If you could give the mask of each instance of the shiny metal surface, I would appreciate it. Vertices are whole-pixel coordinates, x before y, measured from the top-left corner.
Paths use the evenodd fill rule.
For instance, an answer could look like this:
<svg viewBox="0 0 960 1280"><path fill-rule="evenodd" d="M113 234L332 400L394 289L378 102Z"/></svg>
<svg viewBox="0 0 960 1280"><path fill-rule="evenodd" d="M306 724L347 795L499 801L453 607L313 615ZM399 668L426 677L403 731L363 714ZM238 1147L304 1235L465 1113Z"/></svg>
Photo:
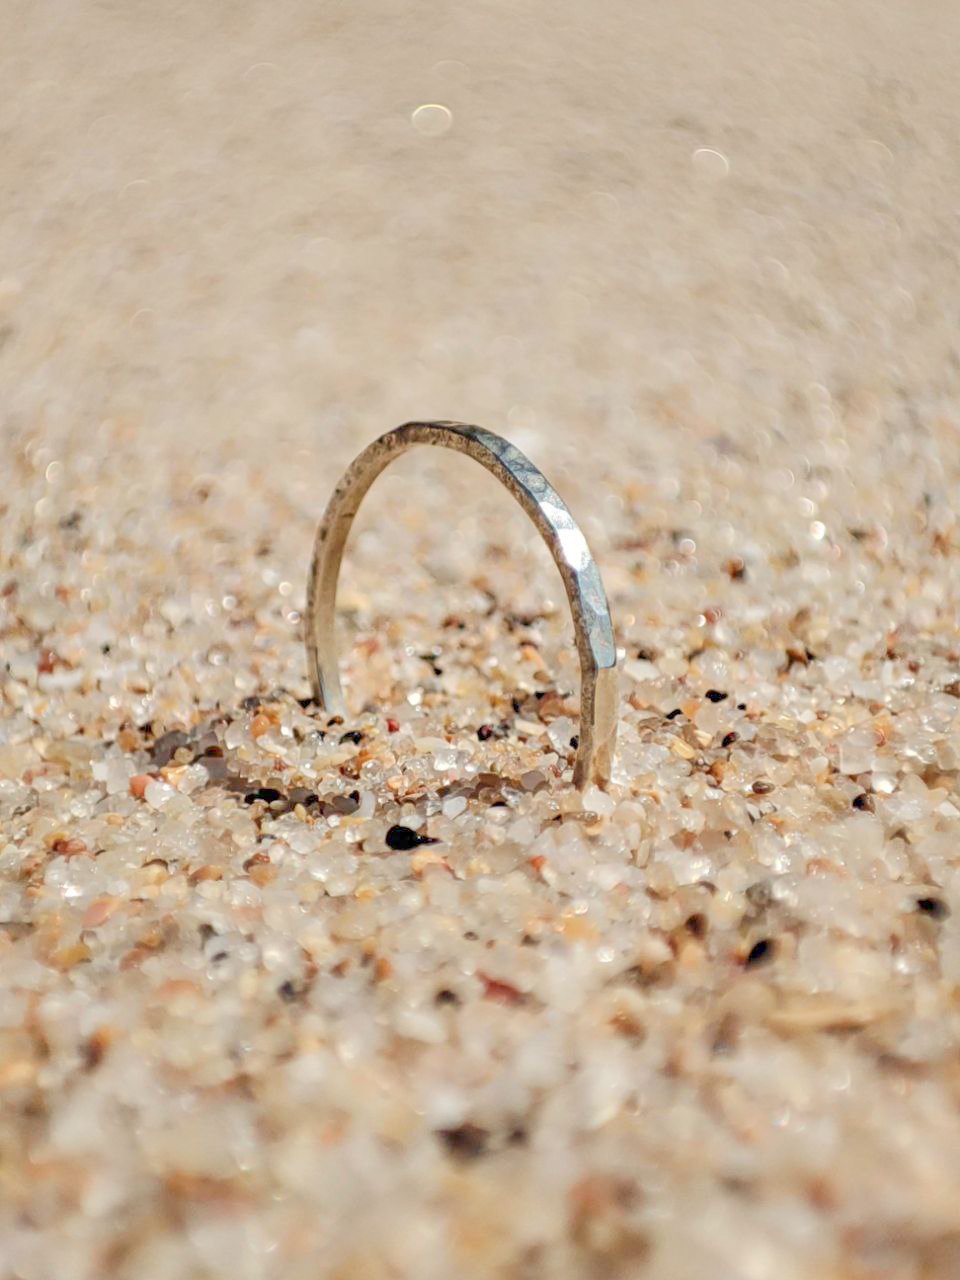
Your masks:
<svg viewBox="0 0 960 1280"><path fill-rule="evenodd" d="M473 458L499 479L527 512L550 550L560 572L572 613L581 671L581 720L574 774L575 786L605 785L610 776L617 726L616 646L606 597L599 571L581 531L561 498L534 464L521 451L496 434L479 427L452 422L410 422L379 437L355 459L335 489L317 531L307 590L306 645L314 696L326 710L338 714L344 710L335 639L335 611L337 584L344 547L361 500L375 479L392 460L415 445L433 445L455 450Z"/></svg>

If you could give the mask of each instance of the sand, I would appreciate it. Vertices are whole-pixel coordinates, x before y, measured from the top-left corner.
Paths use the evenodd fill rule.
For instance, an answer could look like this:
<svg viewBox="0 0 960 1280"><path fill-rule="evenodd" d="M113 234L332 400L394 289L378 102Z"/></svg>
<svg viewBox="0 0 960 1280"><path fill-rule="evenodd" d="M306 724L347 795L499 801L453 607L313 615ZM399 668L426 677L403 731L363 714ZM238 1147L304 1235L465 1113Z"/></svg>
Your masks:
<svg viewBox="0 0 960 1280"><path fill-rule="evenodd" d="M690 1280L950 1280L960 1274L960 558L957 9L951 4L528 4L310 6L299 1L180 6L7 0L0 59L0 417L6 464L0 506L0 1276L18 1280L445 1280L462 1277ZM339 724L310 704L301 623L313 530L338 476L362 445L401 421L437 417L475 422L508 436L540 466L576 514L603 571L621 655L620 749L608 792L573 788L577 669L560 581L522 511L471 461L423 449L399 461L368 495L347 554L340 598L348 714Z"/></svg>

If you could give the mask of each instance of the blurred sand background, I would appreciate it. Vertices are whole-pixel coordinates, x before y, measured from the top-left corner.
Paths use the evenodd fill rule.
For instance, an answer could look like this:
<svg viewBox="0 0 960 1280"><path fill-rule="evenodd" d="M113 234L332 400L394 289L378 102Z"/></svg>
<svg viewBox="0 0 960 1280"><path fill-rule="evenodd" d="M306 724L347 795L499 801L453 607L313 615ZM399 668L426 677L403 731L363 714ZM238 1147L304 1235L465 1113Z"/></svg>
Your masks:
<svg viewBox="0 0 960 1280"><path fill-rule="evenodd" d="M184 431L198 449L259 438L264 466L279 440L303 433L342 454L399 419L442 415L505 425L514 416L572 444L583 429L649 421L659 398L678 395L723 428L749 415L758 429L790 416L791 397L811 382L890 398L935 401L956 387L957 11L950 3L652 4L411 5L50 3L7 0L2 44L3 124L4 415L10 424L94 433L105 417L124 418L145 439ZM453 112L448 134L423 137L410 123L415 108L435 101Z"/></svg>

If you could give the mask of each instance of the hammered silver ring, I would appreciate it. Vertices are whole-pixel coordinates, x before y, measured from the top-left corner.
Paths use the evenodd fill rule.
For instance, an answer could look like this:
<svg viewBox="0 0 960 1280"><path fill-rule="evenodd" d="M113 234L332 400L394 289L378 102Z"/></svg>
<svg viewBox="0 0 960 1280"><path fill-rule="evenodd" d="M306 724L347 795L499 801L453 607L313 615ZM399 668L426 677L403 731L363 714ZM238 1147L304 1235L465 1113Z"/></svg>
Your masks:
<svg viewBox="0 0 960 1280"><path fill-rule="evenodd" d="M475 426L450 421L405 423L377 439L358 455L335 488L317 531L307 588L306 643L309 670L315 701L330 714L343 714L344 708L335 638L335 610L337 586L344 547L358 507L371 484L390 462L415 445L441 446L468 455L497 477L525 510L541 534L559 570L571 609L581 670L580 731L574 770L574 784L581 788L591 784L605 786L610 780L617 726L617 652L608 604L599 570L582 532L565 504L536 466L517 448L497 434Z"/></svg>

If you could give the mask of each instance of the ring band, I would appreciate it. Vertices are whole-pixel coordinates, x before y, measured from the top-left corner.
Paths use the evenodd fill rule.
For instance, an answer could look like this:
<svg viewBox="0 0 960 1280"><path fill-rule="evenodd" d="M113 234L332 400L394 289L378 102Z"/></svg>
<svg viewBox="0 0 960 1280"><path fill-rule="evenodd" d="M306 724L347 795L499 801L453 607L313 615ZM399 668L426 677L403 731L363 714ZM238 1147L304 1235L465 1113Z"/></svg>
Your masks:
<svg viewBox="0 0 960 1280"><path fill-rule="evenodd" d="M582 788L592 783L603 787L609 782L617 729L616 647L608 605L600 574L582 533L565 504L543 475L520 450L498 435L476 426L445 422L410 422L384 434L357 456L336 487L317 530L307 590L306 647L314 697L319 705L332 714L342 714L344 709L335 639L336 590L344 547L360 503L374 480L391 461L415 445L443 446L468 455L497 477L527 512L546 543L561 574L571 610L581 670L580 728L573 783Z"/></svg>

